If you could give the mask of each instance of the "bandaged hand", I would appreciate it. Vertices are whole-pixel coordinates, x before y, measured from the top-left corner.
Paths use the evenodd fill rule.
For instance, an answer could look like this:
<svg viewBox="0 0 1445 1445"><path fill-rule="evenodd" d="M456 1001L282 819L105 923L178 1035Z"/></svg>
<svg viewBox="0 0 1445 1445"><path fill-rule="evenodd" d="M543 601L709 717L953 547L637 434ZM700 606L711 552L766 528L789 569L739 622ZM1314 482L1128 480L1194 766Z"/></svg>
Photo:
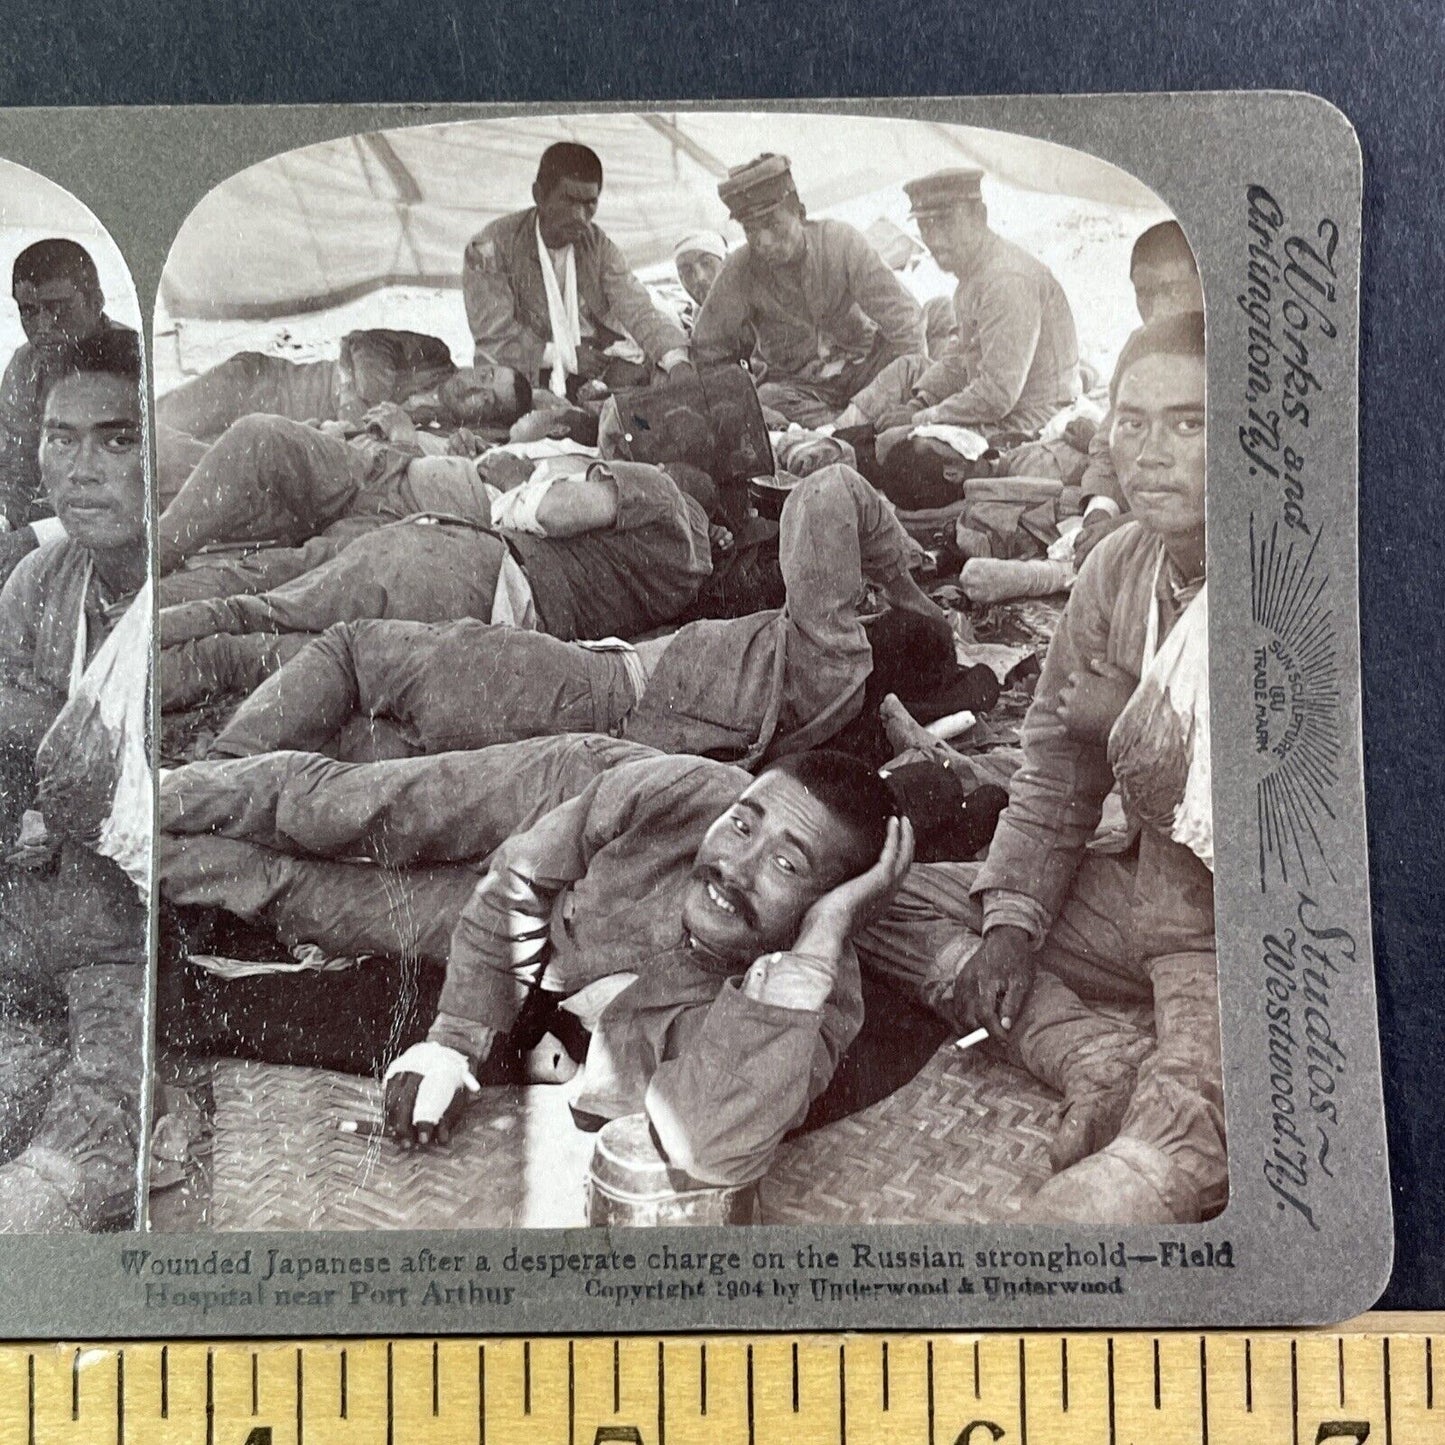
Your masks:
<svg viewBox="0 0 1445 1445"><path fill-rule="evenodd" d="M425 1146L433 1142L446 1143L469 1095L481 1091L467 1058L457 1050L429 1040L412 1045L388 1067L383 1079L384 1134L399 1141L404 1148Z"/></svg>

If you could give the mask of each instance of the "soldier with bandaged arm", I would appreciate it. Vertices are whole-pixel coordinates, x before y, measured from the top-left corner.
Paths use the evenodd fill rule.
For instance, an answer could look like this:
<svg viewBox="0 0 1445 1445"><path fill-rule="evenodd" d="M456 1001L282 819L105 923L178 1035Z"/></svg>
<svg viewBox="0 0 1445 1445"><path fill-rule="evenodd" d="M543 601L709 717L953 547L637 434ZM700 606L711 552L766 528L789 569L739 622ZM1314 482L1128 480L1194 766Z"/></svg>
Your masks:
<svg viewBox="0 0 1445 1445"><path fill-rule="evenodd" d="M865 961L908 976L962 1027L980 1023L1006 1043L1011 1059L1065 1094L1064 1118L1051 1153L1057 1171L1026 1210L1039 1221L1190 1222L1213 1216L1226 1203L1227 1179L1215 942L1209 754L1208 617L1205 575L1205 357L1203 316L1197 313L1158 320L1135 333L1121 356L1112 384L1112 452L1131 520L1099 544L1081 571L1050 648L1022 734L1023 759L985 864L916 868L889 915L859 946ZM1117 788L1128 827L1122 842L1094 838L1106 796ZM1094 1005L1153 1004L1153 1029L1138 1028Z"/></svg>
<svg viewBox="0 0 1445 1445"><path fill-rule="evenodd" d="M0 996L0 1232L41 1232L133 1227L136 1219L151 834L146 694L150 641L139 343L134 333L111 328L53 357L40 422L39 472L62 532L23 558L0 593Z"/></svg>

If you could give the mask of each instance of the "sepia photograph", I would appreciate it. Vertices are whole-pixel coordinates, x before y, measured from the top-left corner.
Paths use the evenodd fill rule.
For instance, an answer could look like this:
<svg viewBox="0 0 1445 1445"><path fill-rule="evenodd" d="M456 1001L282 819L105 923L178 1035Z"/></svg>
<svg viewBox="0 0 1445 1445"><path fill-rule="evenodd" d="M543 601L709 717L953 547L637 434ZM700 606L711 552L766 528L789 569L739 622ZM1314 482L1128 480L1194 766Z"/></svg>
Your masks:
<svg viewBox="0 0 1445 1445"><path fill-rule="evenodd" d="M243 168L203 197L173 240L154 313L158 933L150 1229L176 1233L779 1224L1170 1226L1212 1220L1229 1198L1215 915L1206 550L1205 297L1189 236L1148 185L1088 152L1002 130L856 114L621 112L453 121L328 139ZM84 629L109 564L68 528L41 436L35 516L17 510L0 548L69 548L81 629L47 639L51 739L84 701L127 782L129 704L100 706L102 678L140 683ZM0 599L0 667L20 634L24 559ZM27 848L51 839L6 778ZM11 1015L47 1050L56 1013ZM69 390L95 389L84 359L71 361Z"/></svg>
<svg viewBox="0 0 1445 1445"><path fill-rule="evenodd" d="M0 1234L37 1234L131 1230L142 1223L141 1119L145 1072L153 804L149 725L152 624L144 425L145 405L138 304L125 263L108 233L80 201L41 174L0 159L0 260L10 287L0 311L0 649Z"/></svg>

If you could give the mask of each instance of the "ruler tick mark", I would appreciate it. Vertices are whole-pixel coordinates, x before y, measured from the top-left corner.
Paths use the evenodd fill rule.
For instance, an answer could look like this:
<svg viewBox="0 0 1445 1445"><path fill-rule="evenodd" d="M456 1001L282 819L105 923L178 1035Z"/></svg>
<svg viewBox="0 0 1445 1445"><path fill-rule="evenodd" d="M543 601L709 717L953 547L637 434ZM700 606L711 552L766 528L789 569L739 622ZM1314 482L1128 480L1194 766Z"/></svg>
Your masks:
<svg viewBox="0 0 1445 1445"><path fill-rule="evenodd" d="M523 1396L524 1414L531 1415L531 1349L530 1342L524 1342L523 1349Z"/></svg>
<svg viewBox="0 0 1445 1445"><path fill-rule="evenodd" d="M1153 1389L1154 1407L1156 1411L1161 1409L1161 1383L1160 1344L1157 1337L1152 1340L1153 1354Z"/></svg>
<svg viewBox="0 0 1445 1445"><path fill-rule="evenodd" d="M838 1358L839 1404L839 1445L846 1445L847 1433L846 1376L845 1347L840 1344Z"/></svg>
<svg viewBox="0 0 1445 1445"><path fill-rule="evenodd" d="M1201 1335L1199 1344L1200 1362L1201 1445L1208 1445L1209 1435L1208 1386L1207 1344L1206 1337Z"/></svg>
<svg viewBox="0 0 1445 1445"><path fill-rule="evenodd" d="M927 1445L935 1445L935 1403L934 1380L934 1353L933 1342L927 1343L926 1358L926 1382L928 1430Z"/></svg>
<svg viewBox="0 0 1445 1445"><path fill-rule="evenodd" d="M77 1349L73 1354L71 1374L72 1397L71 1402L71 1414L72 1422L79 1419L79 1372L81 1351Z"/></svg>
<svg viewBox="0 0 1445 1445"><path fill-rule="evenodd" d="M251 1358L251 1416L257 1416L259 1409L259 1392L258 1357L256 1353L252 1351Z"/></svg>
<svg viewBox="0 0 1445 1445"><path fill-rule="evenodd" d="M161 1419L169 1419L168 1376L168 1346L163 1346L161 1351L160 1364L160 1403Z"/></svg>
<svg viewBox="0 0 1445 1445"><path fill-rule="evenodd" d="M792 1410L795 1414L799 1412L800 1406L800 1387L798 1345L794 1341L791 1352L792 1388Z"/></svg>
<svg viewBox="0 0 1445 1445"><path fill-rule="evenodd" d="M613 1378L613 1414L620 1413L621 1393L620 1360L620 1341L614 1338L612 1350Z"/></svg>
<svg viewBox="0 0 1445 1445"><path fill-rule="evenodd" d="M1382 1354L1383 1370L1385 1445L1393 1445L1391 1364L1390 1357L1390 1341L1387 1336L1383 1342L1383 1350Z"/></svg>
<svg viewBox="0 0 1445 1445"><path fill-rule="evenodd" d="M1019 1390L1020 1431L1020 1445L1027 1445L1027 1402L1026 1381L1027 1377L1025 1339L1020 1336L1018 1350Z"/></svg>
<svg viewBox="0 0 1445 1445"><path fill-rule="evenodd" d="M576 1411L575 1388L575 1349L573 1340L568 1340L568 1445L575 1445L575 1421Z"/></svg>
<svg viewBox="0 0 1445 1445"><path fill-rule="evenodd" d="M116 1363L116 1377L117 1399L116 1407L117 1423L117 1445L124 1445L125 1435L124 1368L124 1351L118 1349Z"/></svg>
<svg viewBox="0 0 1445 1445"><path fill-rule="evenodd" d="M205 1379L206 1383L205 1404L205 1445L214 1445L214 1416L215 1412L214 1395L214 1362L212 1350L208 1349L206 1355L206 1364Z"/></svg>
<svg viewBox="0 0 1445 1445"><path fill-rule="evenodd" d="M1114 1350L1113 1337L1107 1340L1106 1365L1108 1434L1109 1445L1116 1445L1115 1394Z"/></svg>
<svg viewBox="0 0 1445 1445"><path fill-rule="evenodd" d="M347 1352L344 1347L340 1352L339 1361L339 1418L344 1419L348 1418L348 1359Z"/></svg>
<svg viewBox="0 0 1445 1445"><path fill-rule="evenodd" d="M1425 1344L1426 1398L1426 1410L1433 1410L1434 1406L1433 1399L1434 1392L1432 1339L1427 1336Z"/></svg>
<svg viewBox="0 0 1445 1445"><path fill-rule="evenodd" d="M705 1417L707 1413L707 1347L704 1343L700 1348L699 1371L699 1382L700 1414Z"/></svg>
<svg viewBox="0 0 1445 1445"><path fill-rule="evenodd" d="M304 1434L304 1358L302 1350L298 1348L296 1352L296 1431L297 1445L302 1445ZM390 1428L388 1428L388 1442L390 1439Z"/></svg>
<svg viewBox="0 0 1445 1445"><path fill-rule="evenodd" d="M1344 1343L1343 1336L1337 1339L1337 1386L1338 1404L1342 1410L1345 1403L1345 1376Z"/></svg>
<svg viewBox="0 0 1445 1445"><path fill-rule="evenodd" d="M439 1343L434 1341L432 1347L431 1363L432 1413L433 1417L437 1417L440 1413L439 1386ZM570 1361L571 1346L569 1342L569 1367Z"/></svg>
<svg viewBox="0 0 1445 1445"><path fill-rule="evenodd" d="M477 1365L478 1391L478 1445L486 1445L486 1368L485 1345L479 1343Z"/></svg>
<svg viewBox="0 0 1445 1445"><path fill-rule="evenodd" d="M666 1379L664 1346L663 1341L659 1340L657 1353L658 1373L658 1445L665 1445L665 1421Z"/></svg>
<svg viewBox="0 0 1445 1445"><path fill-rule="evenodd" d="M1061 1400L1063 1412L1067 1413L1069 1409L1069 1380L1068 1341L1065 1337L1061 1342Z"/></svg>
<svg viewBox="0 0 1445 1445"><path fill-rule="evenodd" d="M27 1445L35 1445L36 1440L35 1429L35 1363L33 1354L28 1354L27 1359Z"/></svg>
<svg viewBox="0 0 1445 1445"><path fill-rule="evenodd" d="M888 1343L885 1339L882 1343L881 1352L881 1371L882 1411L887 1412L890 1408L889 1352Z"/></svg>
<svg viewBox="0 0 1445 1445"><path fill-rule="evenodd" d="M981 1398L981 1374L980 1343L976 1339L973 1345L973 1393L976 1400Z"/></svg>
<svg viewBox="0 0 1445 1445"><path fill-rule="evenodd" d="M1252 1341L1247 1337L1245 1341L1245 1397L1247 1414L1253 1412L1252 1354Z"/></svg>
<svg viewBox="0 0 1445 1445"><path fill-rule="evenodd" d="M1291 1392L1292 1422L1292 1445L1299 1445L1299 1411L1297 1345L1296 1341L1291 1340L1290 1351L1290 1370Z"/></svg>
<svg viewBox="0 0 1445 1445"><path fill-rule="evenodd" d="M385 1414L386 1428L385 1435L386 1445L393 1445L394 1439L394 1368L393 1345L388 1340L386 1352L385 1387Z"/></svg>
<svg viewBox="0 0 1445 1445"><path fill-rule="evenodd" d="M748 1345L746 1353L746 1394L747 1430L749 1445L755 1445L754 1379L753 1356L753 1346Z"/></svg>

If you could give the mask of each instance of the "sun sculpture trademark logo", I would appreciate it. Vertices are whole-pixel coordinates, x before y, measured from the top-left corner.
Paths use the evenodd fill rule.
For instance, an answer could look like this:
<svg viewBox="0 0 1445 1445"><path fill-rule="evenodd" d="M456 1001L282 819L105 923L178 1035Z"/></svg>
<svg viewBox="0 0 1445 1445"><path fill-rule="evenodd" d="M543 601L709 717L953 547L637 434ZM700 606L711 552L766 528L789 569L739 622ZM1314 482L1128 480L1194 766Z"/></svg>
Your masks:
<svg viewBox="0 0 1445 1445"><path fill-rule="evenodd" d="M1316 568L1319 532L1303 546L1288 530L1282 543L1278 522L1258 539L1251 518L1252 602L1252 647L1253 761L1259 841L1258 861L1261 890L1276 876L1284 883L1307 882L1321 870L1334 879L1321 834L1325 820L1335 817L1330 799L1338 783L1342 747L1337 623L1328 602L1328 573Z"/></svg>

